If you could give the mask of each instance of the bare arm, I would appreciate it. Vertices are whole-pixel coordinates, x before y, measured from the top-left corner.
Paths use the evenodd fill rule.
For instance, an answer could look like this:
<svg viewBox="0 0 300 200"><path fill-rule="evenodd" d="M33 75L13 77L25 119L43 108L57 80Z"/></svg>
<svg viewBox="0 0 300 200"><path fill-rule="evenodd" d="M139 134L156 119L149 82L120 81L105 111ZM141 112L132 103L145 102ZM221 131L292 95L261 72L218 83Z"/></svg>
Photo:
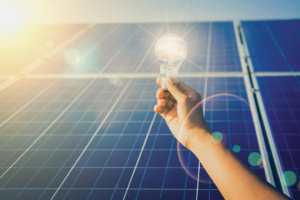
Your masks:
<svg viewBox="0 0 300 200"><path fill-rule="evenodd" d="M225 199L246 199L260 199L264 200L269 199L275 200L290 199L278 191L271 185L265 181L259 178L237 158L231 152L225 145L217 145L211 141L211 131L206 122L201 111L190 117L183 127L183 121L187 116L189 112L197 103L201 101L201 96L195 91L183 83L170 77L168 79L168 88L171 93L167 93L160 89L157 92L157 105L155 105L154 110L160 114L166 121L173 134L182 144L193 152L201 162L203 166L222 194ZM183 135L179 137L179 131L182 127L185 130ZM157 82L160 86L160 78L158 78Z"/></svg>

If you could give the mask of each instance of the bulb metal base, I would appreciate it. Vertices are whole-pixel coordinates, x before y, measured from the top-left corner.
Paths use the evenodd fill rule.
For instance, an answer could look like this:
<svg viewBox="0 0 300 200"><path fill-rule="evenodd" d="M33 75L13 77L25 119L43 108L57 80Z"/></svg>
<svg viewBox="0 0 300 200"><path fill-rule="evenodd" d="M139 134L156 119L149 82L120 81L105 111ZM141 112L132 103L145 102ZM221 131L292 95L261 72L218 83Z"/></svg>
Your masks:
<svg viewBox="0 0 300 200"><path fill-rule="evenodd" d="M167 85L167 78L165 77L161 77L161 88L164 90L168 90Z"/></svg>

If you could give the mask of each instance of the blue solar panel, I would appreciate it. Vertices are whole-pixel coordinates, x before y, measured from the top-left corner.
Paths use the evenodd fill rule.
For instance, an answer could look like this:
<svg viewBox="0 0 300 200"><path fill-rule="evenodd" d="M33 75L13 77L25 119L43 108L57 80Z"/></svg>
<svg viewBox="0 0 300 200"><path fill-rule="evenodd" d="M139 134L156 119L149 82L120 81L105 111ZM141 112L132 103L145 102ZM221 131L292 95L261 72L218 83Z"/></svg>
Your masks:
<svg viewBox="0 0 300 200"><path fill-rule="evenodd" d="M188 55L178 72L203 72L207 71L214 72L222 72L241 71L240 61L232 22L226 22L218 23L172 23L168 24L164 23L142 24L116 24L98 25L67 48L70 49L76 49L80 52L79 56L81 60L78 64L74 65L68 64L65 59L65 51L57 55L45 64L33 71L34 74L57 73L149 73L159 73L159 67L154 52L154 45L160 36L170 33L175 33L184 38L188 48ZM207 69L206 66L208 60L210 64Z"/></svg>
<svg viewBox="0 0 300 200"><path fill-rule="evenodd" d="M295 172L298 180L300 172L299 170L300 166L299 153L300 148L299 144L300 140L300 125L300 106L299 102L300 94L300 81L299 77L257 77L261 92L266 109L269 121L277 147L278 151L280 155L284 170L291 170ZM296 184L291 187L292 192L295 200L300 198L300 192Z"/></svg>
<svg viewBox="0 0 300 200"><path fill-rule="evenodd" d="M248 48L253 65L255 71L300 71L300 52L299 48L300 44L300 20L289 20L285 21L246 21L242 22L242 25L244 32Z"/></svg>
<svg viewBox="0 0 300 200"><path fill-rule="evenodd" d="M154 114L153 107L156 102L155 93L158 87L155 82L155 78L122 78L122 84L111 84L107 78L97 79L23 79L0 93L1 105L2 112L9 112L14 117L0 119L3 123L0 128L0 188L0 199L50 199L53 195L55 199L124 199L153 199L194 199L198 193L198 199L224 199L214 184L200 183L197 187L197 181L187 175L180 164L177 154L176 140L172 135L163 119L158 115ZM205 109L205 116L212 130L224 132L228 139L226 144L231 150L234 145L240 145L241 151L235 154L248 166L265 180L264 170L260 166L254 167L248 163L248 157L251 152L259 152L258 145L250 109L239 101L225 97L207 103ZM207 78L207 96L225 92L235 94L247 100L247 96L243 77L219 77L217 78ZM205 89L205 78L185 78L180 79L202 94ZM182 147L189 169L198 173L199 164L197 158L189 151ZM200 177L210 182L208 175L201 165L200 170ZM28 102L38 94L41 94L25 107L20 107L24 102ZM21 94L18 88L23 88ZM48 86L47 90L42 89Z"/></svg>

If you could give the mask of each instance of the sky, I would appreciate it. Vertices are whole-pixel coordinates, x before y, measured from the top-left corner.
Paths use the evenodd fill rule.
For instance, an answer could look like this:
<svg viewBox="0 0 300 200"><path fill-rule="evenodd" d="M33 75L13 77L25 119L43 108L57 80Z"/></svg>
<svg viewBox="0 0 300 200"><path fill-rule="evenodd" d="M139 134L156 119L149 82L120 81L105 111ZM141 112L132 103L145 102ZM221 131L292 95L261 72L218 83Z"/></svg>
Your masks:
<svg viewBox="0 0 300 200"><path fill-rule="evenodd" d="M240 20L271 19L300 19L300 0L210 0L0 0L0 12L4 1L11 6L19 20L23 23L114 23L147 22L204 21L217 21Z"/></svg>

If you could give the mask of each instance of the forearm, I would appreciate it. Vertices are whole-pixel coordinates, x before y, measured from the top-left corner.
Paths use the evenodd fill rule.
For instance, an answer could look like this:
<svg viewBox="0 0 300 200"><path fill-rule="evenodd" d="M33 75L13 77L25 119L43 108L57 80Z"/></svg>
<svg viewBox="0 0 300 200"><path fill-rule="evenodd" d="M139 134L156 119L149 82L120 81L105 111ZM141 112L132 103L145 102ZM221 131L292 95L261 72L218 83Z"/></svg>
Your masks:
<svg viewBox="0 0 300 200"><path fill-rule="evenodd" d="M272 200L281 199L289 199L284 196L267 183L261 180L253 174L253 172L238 160L225 145L216 144L211 141L211 134L212 133L198 129L199 134L195 134L190 142L189 147L192 152L197 156L201 163L216 185L226 200L227 199L274 199Z"/></svg>

